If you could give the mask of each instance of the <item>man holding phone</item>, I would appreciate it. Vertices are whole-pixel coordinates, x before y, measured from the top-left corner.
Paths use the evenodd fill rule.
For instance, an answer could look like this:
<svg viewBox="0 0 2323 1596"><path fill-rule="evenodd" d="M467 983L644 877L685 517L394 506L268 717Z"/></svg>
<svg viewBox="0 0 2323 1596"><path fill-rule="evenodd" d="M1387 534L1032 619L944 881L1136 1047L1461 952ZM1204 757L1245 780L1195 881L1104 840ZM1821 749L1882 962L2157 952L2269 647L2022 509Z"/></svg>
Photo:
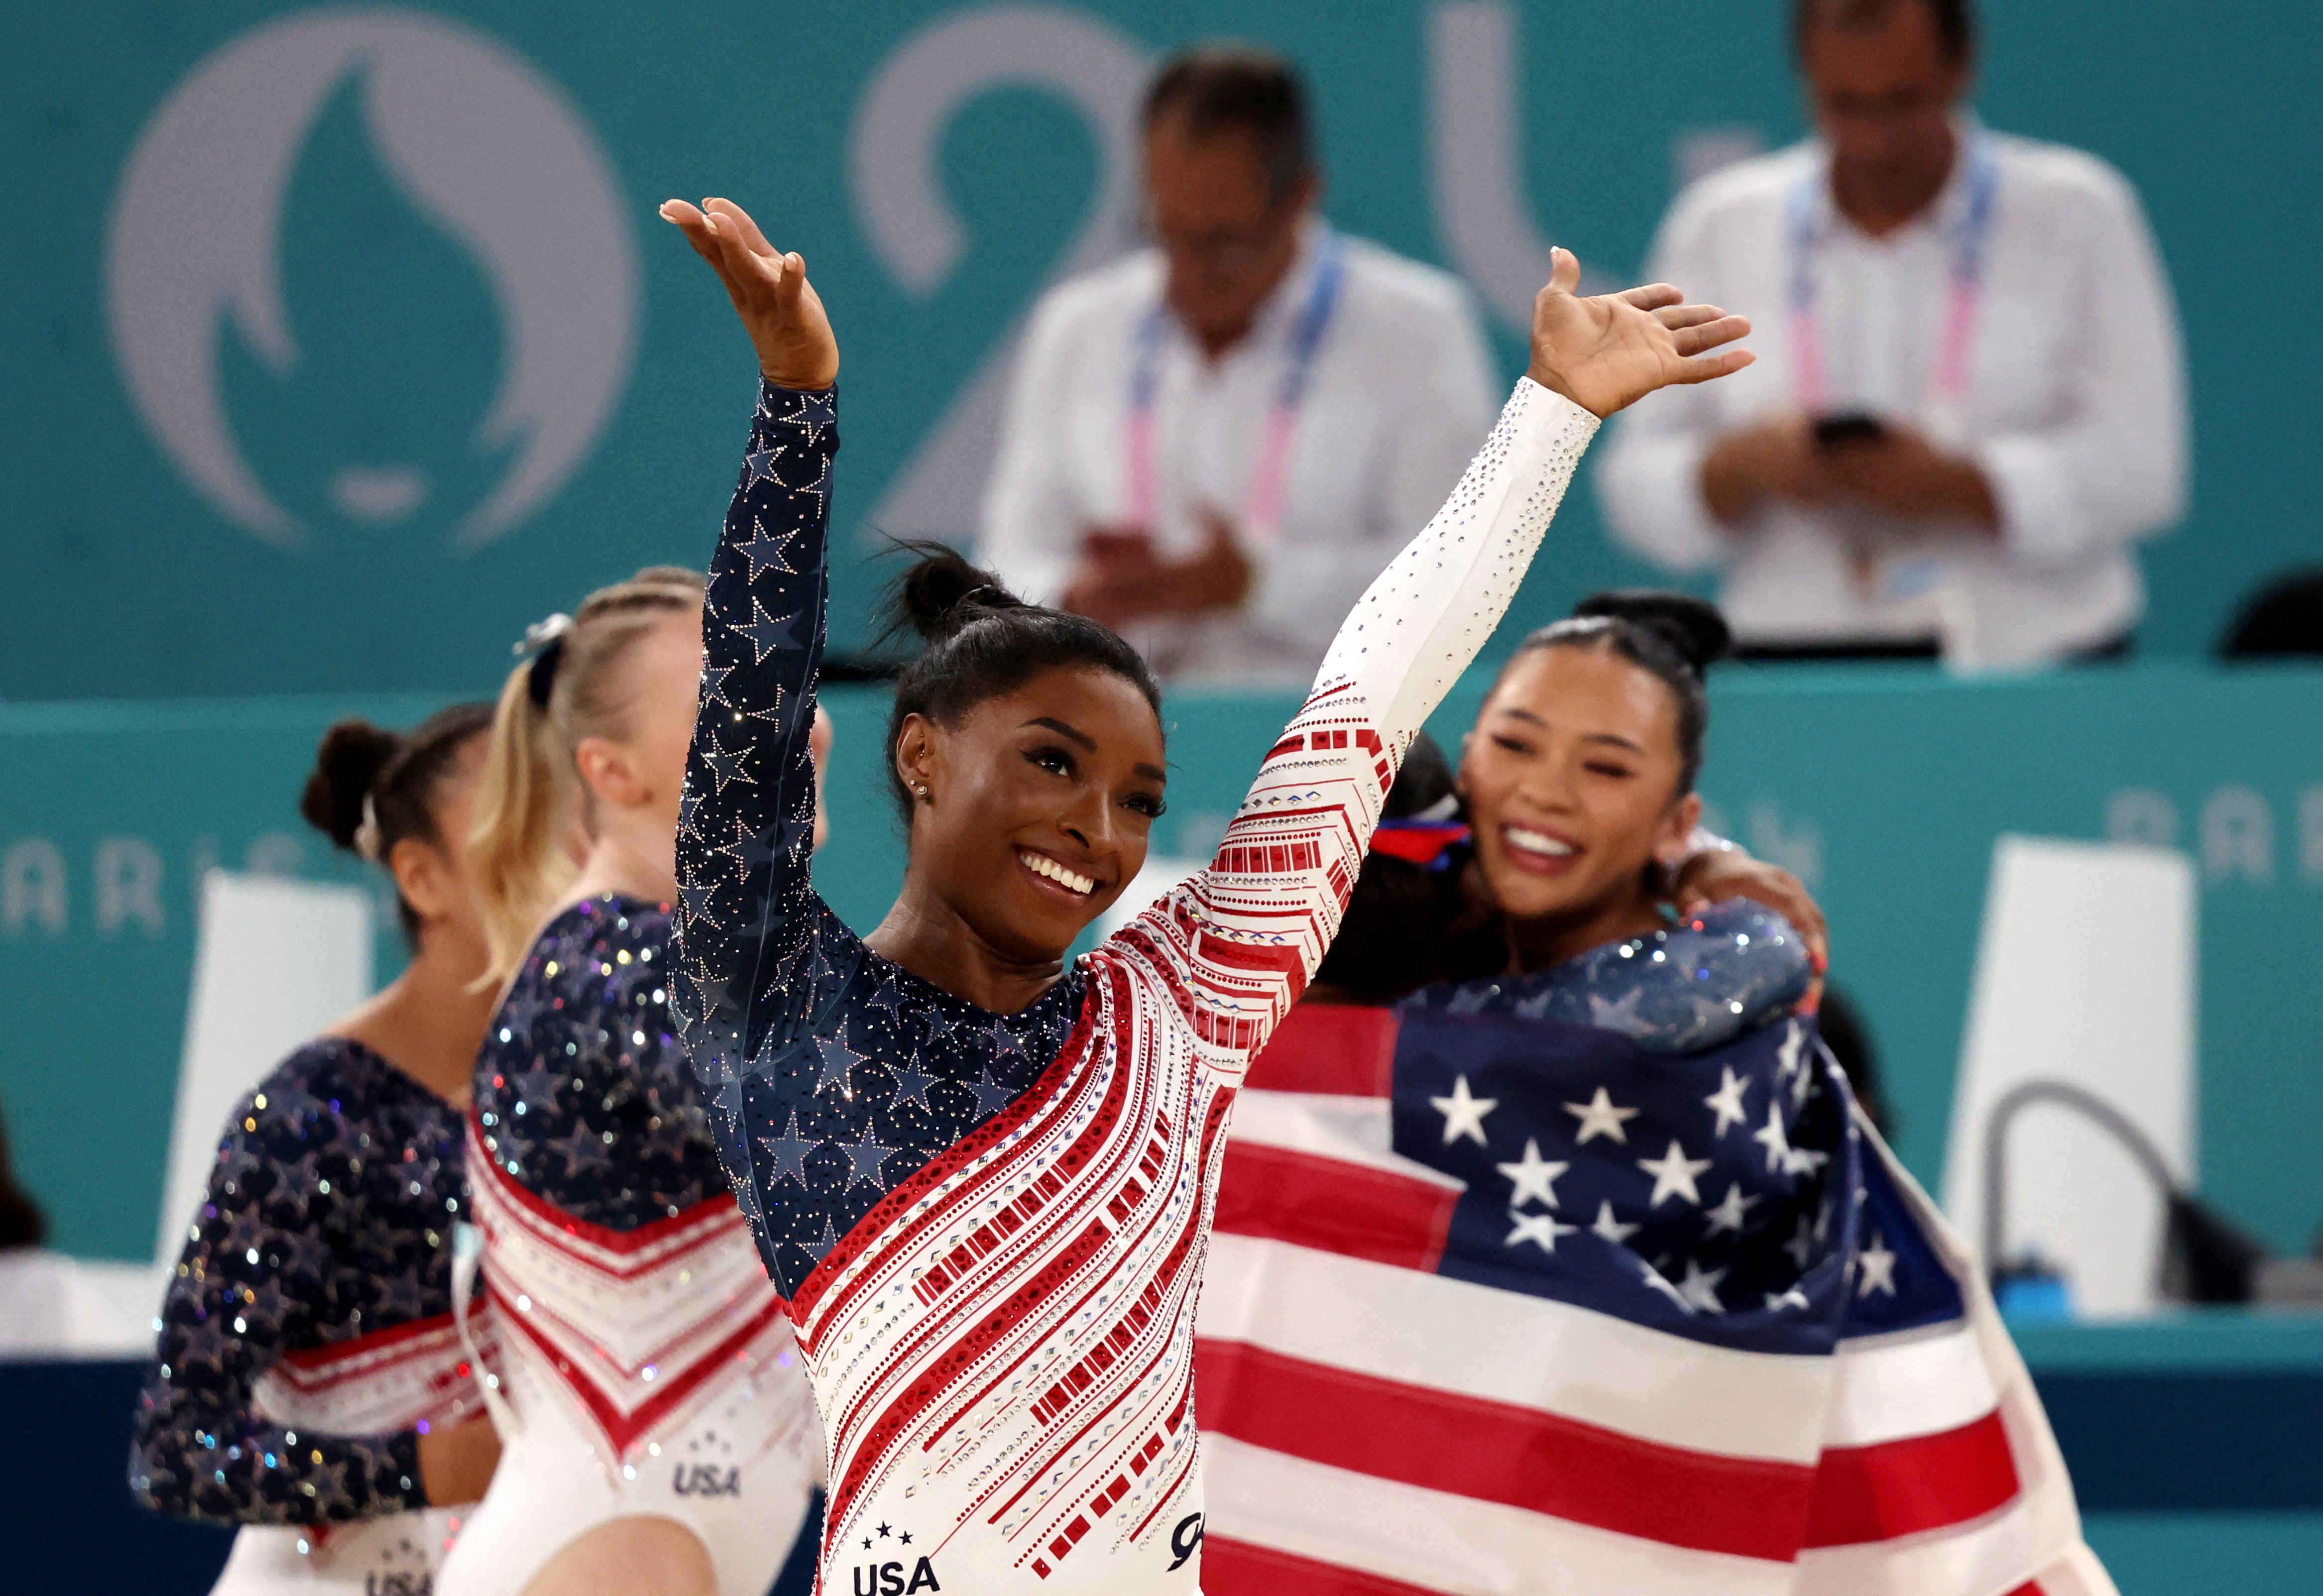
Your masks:
<svg viewBox="0 0 2323 1596"><path fill-rule="evenodd" d="M1988 132L1961 108L1974 61L1968 0L1795 0L1794 37L1818 130L1803 144L1712 174L1683 193L1663 225L1647 275L1751 316L1762 332L1758 365L1726 385L1655 396L1626 416L1596 477L1618 537L1673 570L1723 567L1722 601L1746 655L1767 657L1942 657L1960 666L2016 665L2126 653L2144 601L2131 545L2168 527L2182 511L2187 471L2182 361L2172 296L2133 190L2094 156Z"/></svg>

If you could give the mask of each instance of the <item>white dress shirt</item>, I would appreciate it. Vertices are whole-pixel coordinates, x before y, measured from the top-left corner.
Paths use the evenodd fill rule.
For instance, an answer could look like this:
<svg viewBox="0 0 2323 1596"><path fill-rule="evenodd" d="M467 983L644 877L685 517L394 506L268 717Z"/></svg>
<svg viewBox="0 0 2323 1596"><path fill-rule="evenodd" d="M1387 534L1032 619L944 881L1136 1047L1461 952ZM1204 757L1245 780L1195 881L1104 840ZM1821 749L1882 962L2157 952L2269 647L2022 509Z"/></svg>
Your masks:
<svg viewBox="0 0 2323 1596"><path fill-rule="evenodd" d="M1339 625L1373 578L1428 523L1485 436L1496 410L1495 380L1470 296L1455 278L1343 234L1343 275L1336 307L1315 351L1288 463L1280 526L1245 531L1255 570L1252 593L1235 611L1191 622L1143 622L1128 634L1163 674L1175 680L1305 687ZM1053 602L1077 566L1084 531L1127 519L1129 399L1141 326L1162 298L1165 262L1147 249L1052 289L1033 310L1021 348L981 520L978 556L1028 600ZM1164 317L1154 365L1155 541L1174 556L1199 549L1206 506L1241 527L1272 408L1291 358L1292 334L1312 292L1324 230L1308 223L1295 265L1262 307L1249 334L1214 362L1173 319Z"/></svg>
<svg viewBox="0 0 2323 1596"><path fill-rule="evenodd" d="M2183 511L2188 460L2181 346L2172 296L2136 198L2126 179L2097 158L2060 146L1989 134L1963 120L1961 160L1927 213L1882 239L1865 236L1830 202L1828 148L1815 140L1714 173L1685 190L1664 221L1648 275L1752 319L1757 363L1733 378L1652 394L1625 417L1595 478L1611 523L1622 542L1675 572L1723 565L1722 605L1744 643L1786 644L1939 637L1948 661L1963 665L2030 665L2114 639L2140 618L2144 592L2130 545L2170 527ZM1864 411L1912 425L1979 463L1999 507L1998 532L1945 519L1897 518L1860 505L1822 509L1770 501L1731 526L1714 521L1700 491L1702 461L1720 434L1801 407L1790 306L1793 196L1808 196L1814 312L1825 374L1824 413ZM1970 141L1987 140L1997 168L1962 400L1938 406L1931 381L1946 324L1958 222L1969 205Z"/></svg>

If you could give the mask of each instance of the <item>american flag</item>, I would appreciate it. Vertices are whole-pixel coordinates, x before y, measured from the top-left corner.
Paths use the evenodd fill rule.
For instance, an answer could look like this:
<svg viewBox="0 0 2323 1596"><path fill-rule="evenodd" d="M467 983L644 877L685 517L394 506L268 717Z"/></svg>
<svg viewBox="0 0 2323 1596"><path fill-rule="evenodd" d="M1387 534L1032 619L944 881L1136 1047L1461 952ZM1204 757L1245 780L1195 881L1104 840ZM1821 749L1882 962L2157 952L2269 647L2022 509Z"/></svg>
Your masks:
<svg viewBox="0 0 2323 1596"><path fill-rule="evenodd" d="M1610 1030L1501 1015L1303 1006L1278 1032L1236 1107L1198 1325L1198 1394L1207 1484L1203 1588L1212 1596L1410 1596L1459 1592L1781 1593L1798 1596L2112 1596L2112 1582L2082 1542L2069 1479L2025 1371L1960 1245L1855 1108L1807 1017L1785 1020L1692 1055L1648 1053Z"/></svg>

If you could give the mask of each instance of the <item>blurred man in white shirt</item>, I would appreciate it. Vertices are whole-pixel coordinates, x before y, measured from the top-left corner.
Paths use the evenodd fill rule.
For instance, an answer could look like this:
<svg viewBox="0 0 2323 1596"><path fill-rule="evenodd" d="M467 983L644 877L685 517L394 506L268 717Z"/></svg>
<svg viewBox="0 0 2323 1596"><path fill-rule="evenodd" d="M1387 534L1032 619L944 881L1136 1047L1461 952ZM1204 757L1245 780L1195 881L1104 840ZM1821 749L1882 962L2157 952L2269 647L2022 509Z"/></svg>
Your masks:
<svg viewBox="0 0 2323 1596"><path fill-rule="evenodd" d="M1657 394L1626 415L1595 480L1621 540L1674 572L1722 567L1722 601L1745 650L1763 657L1939 653L1959 665L2017 665L2126 651L2144 603L2132 545L2169 527L2183 511L2188 462L2181 349L2172 295L2134 191L2114 169L2081 151L1988 133L1959 107L1974 64L1967 0L1797 0L1794 36L1820 132L1808 142L1714 173L1685 190L1664 222L1647 275L1753 318L1759 362L1730 383Z"/></svg>
<svg viewBox="0 0 2323 1596"><path fill-rule="evenodd" d="M1253 50L1206 47L1180 55L1157 75L1144 110L1144 182L1152 247L1054 289L1034 309L1024 338L982 518L978 555L1029 599L1061 604L1123 630L1168 677L1303 688L1341 620L1369 582L1435 511L1486 434L1497 407L1496 381L1469 295L1451 276L1331 230L1313 210L1321 190L1303 92L1287 62Z"/></svg>

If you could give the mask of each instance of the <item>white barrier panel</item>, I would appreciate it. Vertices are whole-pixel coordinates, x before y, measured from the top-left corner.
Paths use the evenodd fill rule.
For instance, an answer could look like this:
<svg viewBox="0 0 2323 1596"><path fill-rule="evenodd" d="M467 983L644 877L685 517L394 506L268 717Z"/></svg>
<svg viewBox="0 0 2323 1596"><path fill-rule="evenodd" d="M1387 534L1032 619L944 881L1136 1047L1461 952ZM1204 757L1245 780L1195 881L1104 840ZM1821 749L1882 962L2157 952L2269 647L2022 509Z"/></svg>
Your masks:
<svg viewBox="0 0 2323 1596"><path fill-rule="evenodd" d="M364 1000L372 991L372 912L369 895L356 887L212 870L204 878L192 989L155 1250L156 1263L173 1266L186 1236L188 1224L206 1188L224 1121L237 1101L282 1059Z"/></svg>
<svg viewBox="0 0 2323 1596"><path fill-rule="evenodd" d="M2196 898L2192 864L2181 854L2158 848L2002 836L1996 843L1945 1163L1943 1210L1980 1258L1986 1237L1986 1139L1994 1107L2015 1087L2054 1081L2098 1097L2143 1133L2179 1186L2195 1182ZM2165 1208L2152 1179L2117 1138L2068 1105L2035 1100L2014 1117L2006 1139L2006 1261L2034 1252L2065 1273L2078 1314L2098 1316L2141 1313L2155 1307Z"/></svg>

